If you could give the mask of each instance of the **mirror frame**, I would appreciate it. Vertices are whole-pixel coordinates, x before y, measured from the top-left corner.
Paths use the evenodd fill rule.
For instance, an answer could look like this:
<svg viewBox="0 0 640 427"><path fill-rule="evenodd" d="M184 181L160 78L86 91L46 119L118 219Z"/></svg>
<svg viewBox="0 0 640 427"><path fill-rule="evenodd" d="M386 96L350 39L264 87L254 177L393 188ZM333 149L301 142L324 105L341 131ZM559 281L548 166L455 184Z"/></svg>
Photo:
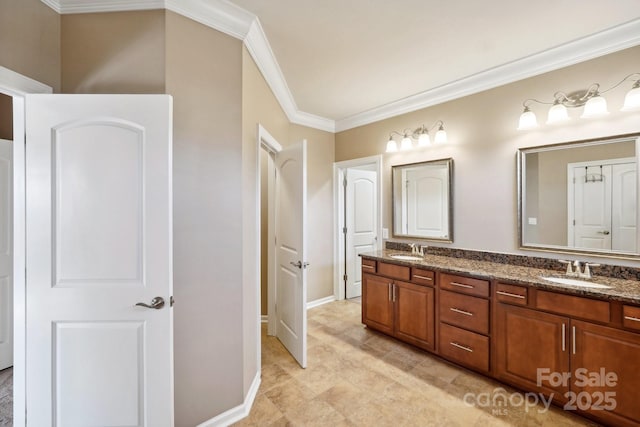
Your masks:
<svg viewBox="0 0 640 427"><path fill-rule="evenodd" d="M517 229L519 249L524 250L532 250L542 252L564 254L577 254L597 257L628 260L636 260L640 259L640 252L635 254L627 252L608 252L584 249L575 249L568 247L539 244L527 244L523 241L524 235L524 213L523 211L524 205L523 201L525 180L523 179L525 155L530 152L550 151L555 149L598 145L609 143L618 140L630 139L635 139L636 158L636 162L640 167L640 133L631 133L604 137L558 143L546 145L519 148L516 157L517 212ZM640 227L640 209L637 209L636 215L637 219L636 224ZM638 204L640 204L640 184L636 188ZM637 168L638 177L640 175L640 168Z"/></svg>
<svg viewBox="0 0 640 427"><path fill-rule="evenodd" d="M392 219L391 228L393 238L411 239L448 243L453 243L453 158L445 158L441 159L423 161L412 163L393 165L391 168L391 207ZM446 238L428 237L403 234L397 234L395 231L395 222L396 218L395 205L395 200L394 169L404 167L422 165L436 164L439 163L446 166L448 171L447 180L448 178L448 230Z"/></svg>

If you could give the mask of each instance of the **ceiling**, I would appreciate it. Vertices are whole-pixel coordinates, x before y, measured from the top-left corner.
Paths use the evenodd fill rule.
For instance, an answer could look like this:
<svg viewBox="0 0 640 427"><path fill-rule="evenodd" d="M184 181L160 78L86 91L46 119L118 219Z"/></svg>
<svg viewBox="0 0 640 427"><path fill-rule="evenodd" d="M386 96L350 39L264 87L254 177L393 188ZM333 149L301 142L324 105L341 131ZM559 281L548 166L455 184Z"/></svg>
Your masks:
<svg viewBox="0 0 640 427"><path fill-rule="evenodd" d="M230 0L236 5L257 16L297 109L306 113L341 122L434 90L516 63L526 63L529 58L543 55L549 50L623 24L640 19L640 4L638 0L498 0L480 1L458 0Z"/></svg>

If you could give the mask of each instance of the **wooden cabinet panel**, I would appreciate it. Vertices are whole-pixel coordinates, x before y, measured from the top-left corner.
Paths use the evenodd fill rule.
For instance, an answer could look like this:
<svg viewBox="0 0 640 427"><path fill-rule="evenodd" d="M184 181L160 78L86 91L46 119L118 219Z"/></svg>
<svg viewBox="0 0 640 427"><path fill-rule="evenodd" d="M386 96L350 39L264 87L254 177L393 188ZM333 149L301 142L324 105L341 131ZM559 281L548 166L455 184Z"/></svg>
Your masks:
<svg viewBox="0 0 640 427"><path fill-rule="evenodd" d="M392 264L383 262L379 262L377 268L377 273L388 277L406 281L410 281L410 267Z"/></svg>
<svg viewBox="0 0 640 427"><path fill-rule="evenodd" d="M444 289L482 297L489 297L489 281L462 276L443 273L440 276L440 285L441 289Z"/></svg>
<svg viewBox="0 0 640 427"><path fill-rule="evenodd" d="M631 306L627 305L623 305L623 327L633 329L640 330L640 307Z"/></svg>
<svg viewBox="0 0 640 427"><path fill-rule="evenodd" d="M512 304L526 306L528 303L528 291L526 287L522 286L513 285L502 283L498 283L496 287L496 297L497 301Z"/></svg>
<svg viewBox="0 0 640 427"><path fill-rule="evenodd" d="M368 326L389 334L393 334L393 303L391 299L391 289L392 287L391 280L377 276L368 274L363 274L362 289L362 322Z"/></svg>
<svg viewBox="0 0 640 427"><path fill-rule="evenodd" d="M441 289L439 306L440 308L440 320L459 327L484 334L489 334L489 300L484 299L443 290Z"/></svg>
<svg viewBox="0 0 640 427"><path fill-rule="evenodd" d="M417 268L413 267L412 270L411 280L416 283L431 286L435 286L435 273L434 271Z"/></svg>
<svg viewBox="0 0 640 427"><path fill-rule="evenodd" d="M568 383L554 386L547 381L541 381L538 386L539 369L546 369L548 373L560 373L569 372L569 319L561 316L539 312L534 310L500 303L496 305L496 314L497 318L494 338L496 353L496 374L498 378L535 392L542 392L548 395L553 393L556 398L560 398L569 390Z"/></svg>
<svg viewBox="0 0 640 427"><path fill-rule="evenodd" d="M442 323L441 322L440 327L439 351L441 355L446 358L461 364L478 370L485 371L489 371L489 338L485 336Z"/></svg>
<svg viewBox="0 0 640 427"><path fill-rule="evenodd" d="M376 273L376 264L377 264L375 260L365 259L363 257L362 262L362 270L363 272L372 273Z"/></svg>
<svg viewBox="0 0 640 427"><path fill-rule="evenodd" d="M430 350L434 350L434 337L435 333L434 320L434 289L429 287L402 282L396 282L394 291L395 303L395 336L405 341L420 347Z"/></svg>
<svg viewBox="0 0 640 427"><path fill-rule="evenodd" d="M571 364L574 374L572 390L577 396L576 404L585 407L577 409L586 409L589 414L604 420L609 424L618 426L629 425L637 426L640 421L640 406L638 402L640 379L640 335L581 321L572 321L572 334L575 327L575 352L572 351ZM596 410L591 406L599 401L601 395L610 397L601 403L606 410ZM600 379L602 382L591 382L586 379Z"/></svg>
<svg viewBox="0 0 640 427"><path fill-rule="evenodd" d="M564 315L607 323L611 321L610 310L610 303L606 301L597 300L576 296L544 291L537 291L536 296L536 308Z"/></svg>

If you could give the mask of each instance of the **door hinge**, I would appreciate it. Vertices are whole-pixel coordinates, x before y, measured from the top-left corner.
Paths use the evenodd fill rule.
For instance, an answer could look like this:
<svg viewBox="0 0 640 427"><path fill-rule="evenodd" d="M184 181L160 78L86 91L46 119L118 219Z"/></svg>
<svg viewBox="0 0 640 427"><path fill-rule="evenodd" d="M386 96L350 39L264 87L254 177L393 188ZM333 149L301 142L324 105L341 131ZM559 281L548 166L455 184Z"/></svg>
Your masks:
<svg viewBox="0 0 640 427"><path fill-rule="evenodd" d="M573 224L575 227L576 223L575 218L573 221Z"/></svg>
<svg viewBox="0 0 640 427"><path fill-rule="evenodd" d="M170 296L170 307L173 307L175 302L175 300L173 296Z"/></svg>
<svg viewBox="0 0 640 427"><path fill-rule="evenodd" d="M347 185L347 180L346 173L343 179L343 187L345 187L346 189Z"/></svg>
<svg viewBox="0 0 640 427"><path fill-rule="evenodd" d="M343 277L343 281L347 282L348 278L347 274L344 274Z"/></svg>
<svg viewBox="0 0 640 427"><path fill-rule="evenodd" d="M347 227L343 227L343 234L347 234Z"/></svg>

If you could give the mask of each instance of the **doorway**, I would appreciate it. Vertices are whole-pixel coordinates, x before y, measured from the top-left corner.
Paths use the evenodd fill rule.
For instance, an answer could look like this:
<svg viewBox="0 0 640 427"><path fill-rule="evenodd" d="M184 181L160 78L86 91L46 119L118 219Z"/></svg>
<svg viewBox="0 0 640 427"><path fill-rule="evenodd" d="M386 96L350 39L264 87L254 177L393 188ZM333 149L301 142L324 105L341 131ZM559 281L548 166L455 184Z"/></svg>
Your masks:
<svg viewBox="0 0 640 427"><path fill-rule="evenodd" d="M382 227L382 156L369 157L334 163L334 203L336 207L334 217L336 228L334 233L335 263L334 294L337 300L361 297L361 262L360 253L376 251L382 247L383 232Z"/></svg>

